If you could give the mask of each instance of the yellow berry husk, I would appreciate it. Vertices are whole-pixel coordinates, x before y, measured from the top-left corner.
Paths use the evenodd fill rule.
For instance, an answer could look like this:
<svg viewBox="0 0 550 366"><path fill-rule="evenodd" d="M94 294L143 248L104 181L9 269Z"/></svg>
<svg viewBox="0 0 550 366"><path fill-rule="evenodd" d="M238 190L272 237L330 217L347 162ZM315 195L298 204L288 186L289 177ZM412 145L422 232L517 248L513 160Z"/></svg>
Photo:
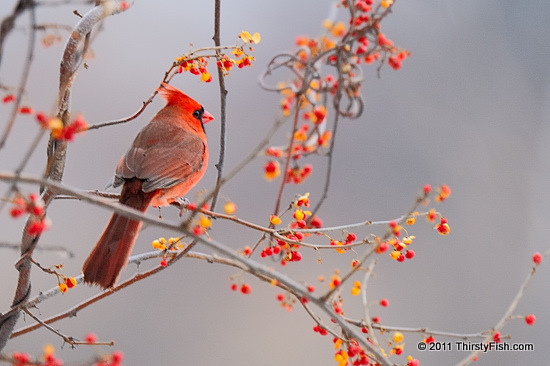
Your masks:
<svg viewBox="0 0 550 366"><path fill-rule="evenodd" d="M203 228L209 228L211 225L211 221L209 217L205 216L201 216L199 220L199 226L201 226Z"/></svg>
<svg viewBox="0 0 550 366"><path fill-rule="evenodd" d="M229 215L233 215L236 211L237 207L233 202L229 201L225 203L224 208L225 213Z"/></svg>
<svg viewBox="0 0 550 366"><path fill-rule="evenodd" d="M394 342L399 343L401 343L403 341L404 337L402 333L400 332L396 332L393 334L393 338Z"/></svg>
<svg viewBox="0 0 550 366"><path fill-rule="evenodd" d="M281 222L281 218L276 215L271 215L270 219L270 223L274 225L279 225Z"/></svg>

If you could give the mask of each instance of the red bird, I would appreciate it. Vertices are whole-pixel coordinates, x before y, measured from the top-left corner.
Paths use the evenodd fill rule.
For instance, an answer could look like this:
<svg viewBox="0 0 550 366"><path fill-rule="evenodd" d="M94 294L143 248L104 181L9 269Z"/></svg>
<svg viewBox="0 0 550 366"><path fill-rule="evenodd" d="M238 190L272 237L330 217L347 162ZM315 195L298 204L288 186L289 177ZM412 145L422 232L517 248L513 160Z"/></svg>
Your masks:
<svg viewBox="0 0 550 366"><path fill-rule="evenodd" d="M116 169L113 187L122 186L119 202L144 213L149 206L165 206L186 194L202 177L206 171L208 160L208 146L203 124L215 119L200 104L179 90L164 82L158 90L162 97L166 100L166 104L136 137L130 149L120 160ZM143 222L114 213L102 235L83 265L84 282L91 284L96 284L104 288L112 287L126 264Z"/></svg>

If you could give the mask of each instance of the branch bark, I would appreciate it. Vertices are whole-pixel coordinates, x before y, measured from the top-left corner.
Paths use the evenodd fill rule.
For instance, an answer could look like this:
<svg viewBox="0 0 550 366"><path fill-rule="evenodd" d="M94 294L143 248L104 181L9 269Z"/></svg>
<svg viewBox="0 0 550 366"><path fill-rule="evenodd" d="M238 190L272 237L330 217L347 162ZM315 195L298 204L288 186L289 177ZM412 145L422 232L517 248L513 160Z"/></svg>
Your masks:
<svg viewBox="0 0 550 366"><path fill-rule="evenodd" d="M82 55L78 48L81 43L91 31L93 27L107 16L126 10L129 6L128 2L109 1L95 7L82 17L75 27L66 44L60 66L60 80L57 117L62 120L64 124L68 122L70 111L70 89L75 77L75 73L82 62ZM28 229L32 222L29 216L24 229L21 245L21 256L16 265L19 276L15 293L12 303L12 308L21 304L29 298L31 291L31 284L30 275L32 263L31 256L40 238L40 235L29 235ZM61 181L64 172L67 144L51 138L48 145L48 158L45 176L53 181ZM7 316L3 316L0 325L0 351L4 348L20 316L20 311L16 311ZM42 193L42 199L47 207L56 195L47 186ZM17 178L14 183L18 182Z"/></svg>

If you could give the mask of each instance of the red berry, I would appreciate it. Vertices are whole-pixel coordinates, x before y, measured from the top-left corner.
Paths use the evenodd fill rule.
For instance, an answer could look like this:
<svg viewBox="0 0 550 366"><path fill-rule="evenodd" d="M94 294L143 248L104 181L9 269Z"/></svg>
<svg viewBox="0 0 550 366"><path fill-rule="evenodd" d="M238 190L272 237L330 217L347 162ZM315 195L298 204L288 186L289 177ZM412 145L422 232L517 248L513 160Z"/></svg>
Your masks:
<svg viewBox="0 0 550 366"><path fill-rule="evenodd" d="M380 323L380 318L378 317L373 317L372 320L373 323Z"/></svg>
<svg viewBox="0 0 550 366"><path fill-rule="evenodd" d="M297 262L301 260L302 258L302 256L300 252L293 252L292 255L292 259L290 260Z"/></svg>
<svg viewBox="0 0 550 366"><path fill-rule="evenodd" d="M266 163L265 167L265 171L268 173L272 173L276 171L277 167L276 163L274 161L270 161Z"/></svg>
<svg viewBox="0 0 550 366"><path fill-rule="evenodd" d="M530 326L534 324L536 319L535 315L531 314L530 314L525 317L526 324Z"/></svg>
<svg viewBox="0 0 550 366"><path fill-rule="evenodd" d="M284 295L282 293L278 293L276 297L278 301L283 301L284 299Z"/></svg>
<svg viewBox="0 0 550 366"><path fill-rule="evenodd" d="M424 185L423 190L425 194L429 194L430 193L432 188L431 187L429 184L425 184L427 185Z"/></svg>
<svg viewBox="0 0 550 366"><path fill-rule="evenodd" d="M367 47L363 45L362 45L357 48L356 53L358 55L363 54L367 52Z"/></svg>
<svg viewBox="0 0 550 366"><path fill-rule="evenodd" d="M317 216L313 216L311 219L310 224L312 227L317 228L321 228L323 224L322 220Z"/></svg>
<svg viewBox="0 0 550 366"><path fill-rule="evenodd" d="M533 255L532 261L533 259L533 261L536 265L540 264L542 260L542 256L541 253L537 252Z"/></svg>
<svg viewBox="0 0 550 366"><path fill-rule="evenodd" d="M16 99L15 95L11 94L7 94L9 95L5 95L2 100L4 104L5 103L8 103L14 101Z"/></svg>
<svg viewBox="0 0 550 366"><path fill-rule="evenodd" d="M362 327L361 330L362 333L368 333L368 329L366 327Z"/></svg>
<svg viewBox="0 0 550 366"><path fill-rule="evenodd" d="M11 215L14 219L15 218L19 217L25 213L25 211L21 208L18 207L14 207L10 209L10 217Z"/></svg>
<svg viewBox="0 0 550 366"><path fill-rule="evenodd" d="M388 58L388 63L393 69L398 70L400 69L402 65L402 61L396 56L392 56Z"/></svg>
<svg viewBox="0 0 550 366"><path fill-rule="evenodd" d="M231 290L233 291L235 291L239 288L238 287L236 283L232 283L231 286Z"/></svg>
<svg viewBox="0 0 550 366"><path fill-rule="evenodd" d="M119 351L114 351L112 355L112 359L113 363L118 363L119 365L122 361L124 357L123 352Z"/></svg>
<svg viewBox="0 0 550 366"><path fill-rule="evenodd" d="M85 337L85 341L88 343L95 343L97 341L97 337L95 333L87 333Z"/></svg>
<svg viewBox="0 0 550 366"><path fill-rule="evenodd" d="M354 233L349 233L346 238L347 243L348 242L352 242L355 241L357 237L356 236Z"/></svg>
<svg viewBox="0 0 550 366"><path fill-rule="evenodd" d="M163 258L160 263L160 264L162 267L166 267L167 265L167 260L164 258Z"/></svg>
<svg viewBox="0 0 550 366"><path fill-rule="evenodd" d="M414 257L415 253L413 250L407 250L405 256L408 259L412 259Z"/></svg>
<svg viewBox="0 0 550 366"><path fill-rule="evenodd" d="M33 221L29 226L27 230L29 235L40 235L47 227L47 225L42 221Z"/></svg>
<svg viewBox="0 0 550 366"><path fill-rule="evenodd" d="M384 307L387 307L389 304L388 300L385 298L384 298L380 300L380 305Z"/></svg>
<svg viewBox="0 0 550 366"><path fill-rule="evenodd" d="M387 251L389 247L387 242L381 242L375 251L379 254L383 253Z"/></svg>
<svg viewBox="0 0 550 366"><path fill-rule="evenodd" d="M250 294L252 290L251 289L250 285L249 285L245 283L241 287L241 292L244 294Z"/></svg>
<svg viewBox="0 0 550 366"><path fill-rule="evenodd" d="M31 114L33 113L33 109L30 107L26 106L22 106L21 108L20 106L19 113L24 114Z"/></svg>

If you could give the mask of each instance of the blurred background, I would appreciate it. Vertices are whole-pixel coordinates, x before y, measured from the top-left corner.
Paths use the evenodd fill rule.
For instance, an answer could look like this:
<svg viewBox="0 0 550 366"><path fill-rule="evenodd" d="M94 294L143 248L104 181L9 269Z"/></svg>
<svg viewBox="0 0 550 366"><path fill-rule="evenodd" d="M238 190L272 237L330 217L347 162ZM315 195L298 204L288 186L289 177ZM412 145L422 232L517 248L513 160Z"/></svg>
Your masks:
<svg viewBox="0 0 550 366"><path fill-rule="evenodd" d="M337 134L331 189L320 214L326 226L369 220L385 220L399 217L410 208L424 183L450 185L452 196L437 207L449 220L451 235L442 238L422 219L413 227L415 259L401 263L382 258L366 291L373 302L387 297L390 307L373 306L370 312L388 326L419 327L458 333L473 333L489 329L502 317L531 269L533 252L549 249L550 165L550 78L549 1L396 1L393 12L382 24L382 31L398 45L413 52L398 72L384 66L379 79L375 66L366 67L364 84L365 112L358 120L342 120ZM117 341L114 348L71 348L44 328L9 342L4 352L22 351L38 355L45 344L52 343L67 365L90 359L92 354L123 350L126 365L334 365L331 337L322 337L312 331L314 323L299 306L289 313L276 301L277 290L247 275L241 278L253 287L249 296L229 290L236 270L187 258L159 274L110 297L53 326L64 333L82 339L87 332L97 333L99 341ZM214 2L137 1L127 12L107 18L91 47L95 57L78 73L72 92L72 108L91 124L125 117L135 112L158 85L172 61L192 48L212 45ZM280 96L259 89L258 77L274 54L293 50L296 35L318 36L335 3L328 1L290 1L264 2L240 0L222 3L222 44L234 44L240 31L259 32L263 40L254 48L255 66L233 71L226 80L228 92L227 172L240 162L278 117ZM64 183L85 190L103 190L113 175L116 164L137 133L164 104L157 98L135 122L85 133L69 146ZM109 219L109 212L79 201L56 201L47 212L54 225L41 239L40 245L62 245L75 253L72 259L54 253L36 252L35 257L44 267L63 262L65 275L78 275L83 262ZM535 314L538 321L530 328L522 318L510 321L501 333L514 343L534 343L534 352L495 352L479 357L477 365L539 365L547 363L550 269L543 261L515 313L522 315ZM230 199L238 205L237 216L264 225L275 204L279 181L267 183L263 176L264 159L257 159L222 190L221 203ZM46 49L38 43L25 101L36 110L53 111L57 94L59 62L67 31L59 31L63 41ZM316 252L305 250L302 262L281 269L293 277L322 289L327 285L316 282L319 275L330 276L336 268L347 271L354 254L321 253L322 265ZM6 42L0 72L0 83L13 86L19 83L28 37L28 16L23 15ZM37 126L32 117L19 116L8 144L0 152L0 171L13 171L36 134ZM216 117L220 113L217 81L207 84L185 73L171 83L191 95ZM9 309L17 279L17 251L0 248L0 312ZM392 360L404 364L409 353L424 365L452 365L467 356L462 352L419 353L415 346L424 336L406 333L404 354ZM74 25L78 20L73 11L88 12L89 4L43 1L57 6L39 6L36 22ZM310 192L312 203L321 197L326 159L312 157L313 173L303 185L286 187L283 203L296 194ZM257 241L259 234L217 221L211 236L238 250ZM39 306L43 318L64 310L97 293L97 289L81 286ZM189 196L214 186L219 145L219 124L206 125L212 160L206 176ZM12 220L5 209L0 218L1 242L19 242L24 219ZM175 235L156 228L144 229L133 253L151 251L150 240ZM38 175L44 170L46 140L42 141L24 173ZM33 294L56 286L56 280L34 268ZM361 300L350 297L343 304L348 317L362 318ZM283 143L291 128L290 120L273 140L274 145ZM166 220L178 221L178 210L168 208L161 211ZM0 105L0 120L6 124L12 105ZM10 13L16 1L3 1L0 18ZM132 265L121 275L126 279L137 271ZM22 317L20 327L34 322ZM195 250L211 253L208 248L198 246ZM141 271L156 264L144 263ZM0 183L0 193L8 189Z"/></svg>

